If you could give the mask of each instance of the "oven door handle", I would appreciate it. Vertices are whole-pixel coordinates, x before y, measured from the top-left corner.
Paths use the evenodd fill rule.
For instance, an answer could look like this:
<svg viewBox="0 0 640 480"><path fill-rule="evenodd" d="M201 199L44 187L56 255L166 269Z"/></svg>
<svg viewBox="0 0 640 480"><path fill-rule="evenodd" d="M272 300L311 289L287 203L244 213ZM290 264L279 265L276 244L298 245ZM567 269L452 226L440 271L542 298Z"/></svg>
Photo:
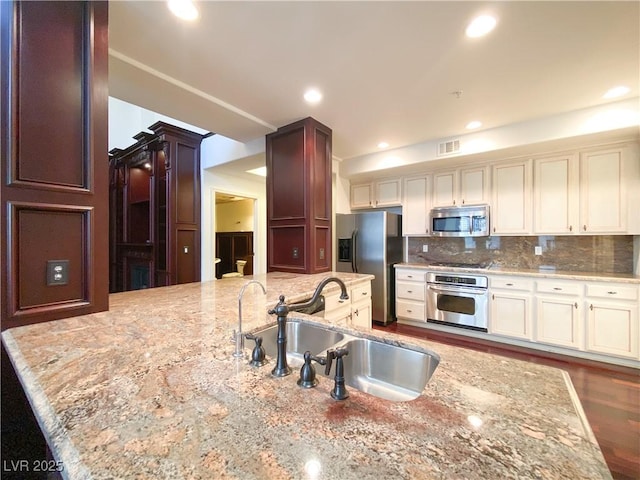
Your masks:
<svg viewBox="0 0 640 480"><path fill-rule="evenodd" d="M433 284L428 284L428 288L434 291L443 293L460 294L468 294L476 296L483 296L488 293L488 289L476 289L460 287L452 286L443 287Z"/></svg>

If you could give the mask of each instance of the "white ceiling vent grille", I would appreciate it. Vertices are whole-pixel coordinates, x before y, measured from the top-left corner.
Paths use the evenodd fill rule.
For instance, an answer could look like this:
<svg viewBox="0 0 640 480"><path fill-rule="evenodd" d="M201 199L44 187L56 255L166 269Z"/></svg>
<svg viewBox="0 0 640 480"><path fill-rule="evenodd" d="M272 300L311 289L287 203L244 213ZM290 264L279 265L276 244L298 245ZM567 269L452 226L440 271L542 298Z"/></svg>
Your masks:
<svg viewBox="0 0 640 480"><path fill-rule="evenodd" d="M438 145L438 156L449 155L460 151L460 140L452 140L454 141L443 142Z"/></svg>

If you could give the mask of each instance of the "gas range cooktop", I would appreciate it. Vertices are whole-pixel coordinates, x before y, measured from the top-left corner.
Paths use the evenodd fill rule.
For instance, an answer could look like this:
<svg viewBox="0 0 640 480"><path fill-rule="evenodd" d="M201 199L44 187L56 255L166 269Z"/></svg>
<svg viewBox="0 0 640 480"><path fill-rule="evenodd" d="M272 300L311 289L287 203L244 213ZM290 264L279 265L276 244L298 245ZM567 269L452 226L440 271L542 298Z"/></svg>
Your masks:
<svg viewBox="0 0 640 480"><path fill-rule="evenodd" d="M485 269L490 266L490 262L471 263L451 262L432 262L427 265L432 266L441 267L458 268L481 269Z"/></svg>

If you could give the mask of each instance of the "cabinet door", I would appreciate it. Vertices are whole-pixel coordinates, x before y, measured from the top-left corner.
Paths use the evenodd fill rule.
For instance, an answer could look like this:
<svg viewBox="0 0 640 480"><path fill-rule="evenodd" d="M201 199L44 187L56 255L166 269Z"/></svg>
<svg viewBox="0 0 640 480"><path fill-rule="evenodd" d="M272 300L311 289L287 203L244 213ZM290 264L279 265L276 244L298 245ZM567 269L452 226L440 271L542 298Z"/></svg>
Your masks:
<svg viewBox="0 0 640 480"><path fill-rule="evenodd" d="M463 204L479 204L487 202L488 185L487 184L487 170L483 167L478 168L468 169L462 169L460 172L460 202Z"/></svg>
<svg viewBox="0 0 640 480"><path fill-rule="evenodd" d="M497 234L527 234L531 232L531 201L530 197L531 179L531 165L529 161L493 166L493 188L492 231Z"/></svg>
<svg viewBox="0 0 640 480"><path fill-rule="evenodd" d="M351 305L351 324L354 326L364 328L371 328L372 322L371 300L370 299L363 301L359 301Z"/></svg>
<svg viewBox="0 0 640 480"><path fill-rule="evenodd" d="M425 176L424 177L410 178L404 180L404 195L402 224L403 228L403 235L423 235L429 233L429 177Z"/></svg>
<svg viewBox="0 0 640 480"><path fill-rule="evenodd" d="M456 192L457 172L454 171L450 172L444 172L433 174L433 181L434 185L433 190L433 207L444 206L456 205L457 190Z"/></svg>
<svg viewBox="0 0 640 480"><path fill-rule="evenodd" d="M582 330L580 309L577 297L567 296L546 296L548 297L537 297L537 318L536 341L573 348L582 348Z"/></svg>
<svg viewBox="0 0 640 480"><path fill-rule="evenodd" d="M379 207L394 206L398 206L402 204L401 185L401 179L389 179L387 180L382 180L375 183L375 202L374 206Z"/></svg>
<svg viewBox="0 0 640 480"><path fill-rule="evenodd" d="M491 295L491 306L489 324L489 333L530 340L532 336L531 327L530 295L496 292Z"/></svg>
<svg viewBox="0 0 640 480"><path fill-rule="evenodd" d="M541 234L559 234L578 233L578 200L577 177L577 165L576 158L571 156L557 158L541 159L535 159L534 182L534 209L535 215L534 232Z"/></svg>
<svg viewBox="0 0 640 480"><path fill-rule="evenodd" d="M370 182L365 184L351 185L351 193L350 197L351 203L351 208L368 208L372 207L373 191L373 186Z"/></svg>
<svg viewBox="0 0 640 480"><path fill-rule="evenodd" d="M639 320L637 303L615 302L609 302L600 300L588 301L587 349L596 352L632 358L638 358L639 352L638 342L639 334L638 324Z"/></svg>
<svg viewBox="0 0 640 480"><path fill-rule="evenodd" d="M626 231L627 204L623 178L622 149L615 149L596 152L582 153L580 159L580 227L582 233L613 233Z"/></svg>

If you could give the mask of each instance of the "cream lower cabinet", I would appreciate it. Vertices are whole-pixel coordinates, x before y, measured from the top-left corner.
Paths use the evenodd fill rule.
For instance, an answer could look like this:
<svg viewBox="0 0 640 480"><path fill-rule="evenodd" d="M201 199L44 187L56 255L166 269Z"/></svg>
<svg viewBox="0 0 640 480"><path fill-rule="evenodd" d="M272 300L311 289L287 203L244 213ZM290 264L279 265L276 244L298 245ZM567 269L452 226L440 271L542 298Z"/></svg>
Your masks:
<svg viewBox="0 0 640 480"><path fill-rule="evenodd" d="M426 272L423 270L414 269L396 268L396 316L398 321L407 320L414 322L426 322L427 318L426 307Z"/></svg>
<svg viewBox="0 0 640 480"><path fill-rule="evenodd" d="M639 345L639 309L638 300L640 287L636 285L614 284L609 283L605 284L587 284L585 302L587 316L587 332L586 349L593 352L608 354L631 358L640 358Z"/></svg>
<svg viewBox="0 0 640 480"><path fill-rule="evenodd" d="M325 296L325 307L324 318L333 322L346 321L350 324L359 327L370 328L372 324L371 308L371 282L367 281L352 286L349 291L349 300L340 299L340 291L334 292Z"/></svg>
<svg viewBox="0 0 640 480"><path fill-rule="evenodd" d="M488 330L490 334L500 335L528 340L532 340L532 301L533 281L522 277L512 277L501 276L489 278L490 292L490 306Z"/></svg>
<svg viewBox="0 0 640 480"><path fill-rule="evenodd" d="M582 307L582 295L583 283L575 282L548 280L539 280L536 287L536 330L535 341L572 348L582 349L584 344L584 327Z"/></svg>

